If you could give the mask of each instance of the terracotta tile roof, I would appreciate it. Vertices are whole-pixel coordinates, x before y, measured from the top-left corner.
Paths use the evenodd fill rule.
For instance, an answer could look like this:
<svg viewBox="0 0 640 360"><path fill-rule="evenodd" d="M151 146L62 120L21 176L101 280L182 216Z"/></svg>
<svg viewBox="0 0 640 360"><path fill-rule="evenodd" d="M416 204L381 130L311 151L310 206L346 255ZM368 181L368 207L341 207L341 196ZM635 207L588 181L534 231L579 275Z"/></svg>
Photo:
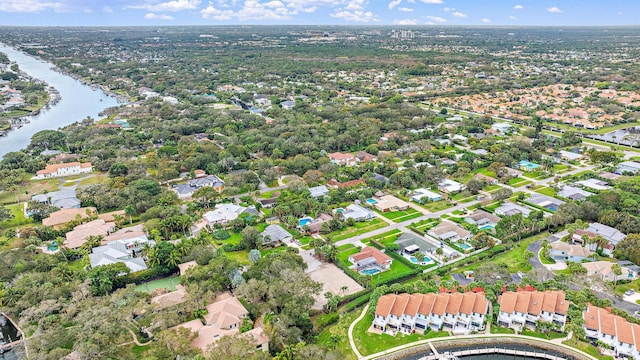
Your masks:
<svg viewBox="0 0 640 360"><path fill-rule="evenodd" d="M384 264L392 261L392 259L387 255L383 253L379 250L370 246L366 246L358 253L351 256L355 261L360 261L372 257L380 264Z"/></svg>
<svg viewBox="0 0 640 360"><path fill-rule="evenodd" d="M54 164L46 165L45 169L37 171L37 175L52 173L57 172L59 169L71 167L80 166L80 168L88 168L93 167L91 163L69 162L70 163L66 163Z"/></svg>
<svg viewBox="0 0 640 360"><path fill-rule="evenodd" d="M533 291L505 292L499 297L498 302L500 305L500 311L508 313L512 313L517 312L525 314L539 315L543 311L550 313L555 313L565 315L567 314L569 303L565 298L565 293L561 290L556 291L549 291L541 292Z"/></svg>
<svg viewBox="0 0 640 360"><path fill-rule="evenodd" d="M248 312L237 298L227 293L225 293L218 296L215 301L207 306L208 314L204 316L205 323L208 325L216 325L219 327L224 329L229 327L234 324L239 324L242 322L241 318L247 316Z"/></svg>
<svg viewBox="0 0 640 360"><path fill-rule="evenodd" d="M443 316L448 303L450 297L449 294L443 294L441 293L436 295L435 301L434 305L432 309L432 314Z"/></svg>
<svg viewBox="0 0 640 360"><path fill-rule="evenodd" d="M405 314L413 316L417 316L416 315L421 304L423 298L423 294L413 294L411 295L410 296L409 301L404 312Z"/></svg>
<svg viewBox="0 0 640 360"><path fill-rule="evenodd" d="M42 224L46 226L52 226L64 224L75 220L78 213L82 219L89 217L87 214L87 209L92 214L96 212L96 207L88 207L86 208L76 208L62 209L58 211L51 213L48 218L42 220Z"/></svg>
<svg viewBox="0 0 640 360"><path fill-rule="evenodd" d="M458 314L458 311L459 313L463 298L463 295L459 293L451 293L449 301L445 310L446 313L454 315Z"/></svg>
<svg viewBox="0 0 640 360"><path fill-rule="evenodd" d="M428 293L430 294L425 294L423 295L423 299L419 307L418 312L418 313L426 316L431 314L436 299L436 295L432 293Z"/></svg>
<svg viewBox="0 0 640 360"><path fill-rule="evenodd" d="M471 293L464 293L462 301L460 305L459 312L465 314L470 315L473 311L474 305L478 298L477 294Z"/></svg>
<svg viewBox="0 0 640 360"><path fill-rule="evenodd" d="M540 292L533 292L531 296L531 300L529 304L529 307L527 311L528 314L536 315L540 315L541 313L542 308L544 299L544 294Z"/></svg>
<svg viewBox="0 0 640 360"><path fill-rule="evenodd" d="M473 311L475 313L481 314L485 314L488 310L488 306L489 302L486 298L485 294L483 293L476 293L476 299L474 304Z"/></svg>
<svg viewBox="0 0 640 360"><path fill-rule="evenodd" d="M517 293L513 292L506 292L501 295L500 295L498 299L498 303L500 304L500 311L507 313L512 313L514 312L516 303L518 298Z"/></svg>
<svg viewBox="0 0 640 360"><path fill-rule="evenodd" d="M410 296L409 294L404 293L398 295L391 309L391 315L398 316L396 317L400 317L403 315L408 303Z"/></svg>
<svg viewBox="0 0 640 360"><path fill-rule="evenodd" d="M529 307L529 305L531 298L531 293L529 292L519 292L521 293L517 293L517 300L515 306L515 311L521 313L526 314Z"/></svg>
<svg viewBox="0 0 640 360"><path fill-rule="evenodd" d="M388 316L393 305L396 299L396 295L394 294L386 294L388 295L381 296L377 302L375 314L383 317L387 317Z"/></svg>
<svg viewBox="0 0 640 360"><path fill-rule="evenodd" d="M352 154L347 153L335 152L336 153L332 153L328 154L328 155L330 159L339 160L344 160L355 159L355 156Z"/></svg>

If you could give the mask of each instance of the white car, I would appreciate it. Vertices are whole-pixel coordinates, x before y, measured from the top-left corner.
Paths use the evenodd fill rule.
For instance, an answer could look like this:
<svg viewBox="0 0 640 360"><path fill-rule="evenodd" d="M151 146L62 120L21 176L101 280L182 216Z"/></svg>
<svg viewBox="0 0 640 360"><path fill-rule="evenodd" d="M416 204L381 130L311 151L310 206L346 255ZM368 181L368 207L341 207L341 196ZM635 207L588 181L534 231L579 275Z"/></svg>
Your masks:
<svg viewBox="0 0 640 360"><path fill-rule="evenodd" d="M627 290L624 294L626 296L630 296L634 294L636 292L632 289Z"/></svg>

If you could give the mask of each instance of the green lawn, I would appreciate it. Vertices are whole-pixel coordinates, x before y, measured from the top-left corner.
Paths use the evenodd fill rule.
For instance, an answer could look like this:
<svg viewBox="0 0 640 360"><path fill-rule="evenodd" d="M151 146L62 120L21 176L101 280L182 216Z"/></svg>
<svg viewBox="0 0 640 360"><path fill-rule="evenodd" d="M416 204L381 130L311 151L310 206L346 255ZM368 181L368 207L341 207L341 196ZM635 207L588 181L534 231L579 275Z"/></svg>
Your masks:
<svg viewBox="0 0 640 360"><path fill-rule="evenodd" d="M245 249L245 250L230 252L226 252L225 254L228 258L236 260L239 263L243 265L249 265L250 263L249 259L248 258L249 250ZM261 252L262 255L266 254Z"/></svg>
<svg viewBox="0 0 640 360"><path fill-rule="evenodd" d="M576 340L575 338L570 340L566 340L561 343L568 345L572 347L582 351L596 358L603 360L614 360L614 358L610 356L606 356L600 355L597 349L592 345L588 343Z"/></svg>
<svg viewBox="0 0 640 360"><path fill-rule="evenodd" d="M537 192L541 194L546 195L551 197L555 197L557 194L556 190L550 187L542 187L542 188L535 190Z"/></svg>
<svg viewBox="0 0 640 360"><path fill-rule="evenodd" d="M342 315L337 323L330 326L323 330L318 337L318 343L323 344L330 348L334 348L341 353L340 359L349 360L355 360L356 358L350 346L347 334L350 325L360 314L360 310L356 310Z"/></svg>
<svg viewBox="0 0 640 360"><path fill-rule="evenodd" d="M397 211L383 212L375 211L379 214L386 218L395 222L401 222L413 219L421 216L422 214L416 210L412 208L408 208L407 210L401 211Z"/></svg>
<svg viewBox="0 0 640 360"><path fill-rule="evenodd" d="M508 185L512 186L517 187L523 186L528 184L532 182L531 181L518 177L511 179L508 181Z"/></svg>
<svg viewBox="0 0 640 360"><path fill-rule="evenodd" d="M496 174L493 172L486 169L488 168L482 168L475 171L473 172L478 173L479 173L486 176L494 178L496 178Z"/></svg>
<svg viewBox="0 0 640 360"><path fill-rule="evenodd" d="M440 223L440 219L432 218L428 218L430 219L426 219L410 224L408 227L411 229L415 229L422 232L426 232Z"/></svg>
<svg viewBox="0 0 640 360"><path fill-rule="evenodd" d="M180 277L176 276L169 277L160 279L140 284L140 285L136 286L135 290L139 292L143 292L150 293L154 290L158 289L163 288L167 290L172 291L176 290L176 287L179 283L179 278Z"/></svg>
<svg viewBox="0 0 640 360"><path fill-rule="evenodd" d="M640 289L640 279L637 279L630 282L624 284L620 284L615 287L615 293L621 295L628 290L632 289L633 290L639 293Z"/></svg>
<svg viewBox="0 0 640 360"><path fill-rule="evenodd" d="M34 221L30 218L25 217L24 212L24 207L23 203L17 203L19 204L9 205L5 207L10 210L11 214L13 215L13 219L4 222L0 224L0 227L3 229L19 226L31 223Z"/></svg>
<svg viewBox="0 0 640 360"><path fill-rule="evenodd" d="M450 207L454 206L451 202L444 200L440 200L442 201L431 202L427 202L423 204L417 204L420 206L432 212L435 212L446 209Z"/></svg>
<svg viewBox="0 0 640 360"><path fill-rule="evenodd" d="M553 331L549 332L549 336L543 333L535 331L532 331L528 329L523 329L522 334L522 335L534 337L546 340L551 340L566 337L566 333L557 332Z"/></svg>
<svg viewBox="0 0 640 360"><path fill-rule="evenodd" d="M515 332L513 329L499 326L494 324L492 324L490 329L490 333L493 334L514 334Z"/></svg>
<svg viewBox="0 0 640 360"><path fill-rule="evenodd" d="M397 334L395 337L387 334L376 334L367 332L373 320L373 315L368 314L355 325L353 333L354 340L358 349L362 355L368 355L386 350L398 346L425 339L448 336L448 332L436 331L430 331L425 335L414 334L408 335Z"/></svg>
<svg viewBox="0 0 640 360"><path fill-rule="evenodd" d="M555 264L557 262L552 258L551 258L548 252L545 252L541 251L540 254L540 260L542 264L547 264L547 265L551 264Z"/></svg>
<svg viewBox="0 0 640 360"><path fill-rule="evenodd" d="M516 273L520 271L525 273L531 270L532 266L524 255L525 255L526 249L529 245L538 240L546 238L549 234L548 231L540 234L521 240L510 250L504 253L498 255L491 260L492 263L506 265L508 269L509 273ZM463 268L459 269L461 273L468 270L474 271L482 264L476 263Z"/></svg>
<svg viewBox="0 0 640 360"><path fill-rule="evenodd" d="M370 237L363 240L362 239L362 243L366 244L370 244L372 240L376 241L386 246L394 242L397 238L402 232L401 230L395 229L394 230Z"/></svg>
<svg viewBox="0 0 640 360"><path fill-rule="evenodd" d="M48 179L44 180L38 180L30 181L26 191L23 187L19 190L8 192L0 192L0 204L14 204L20 202L24 202L30 200L33 195L38 194L44 193L45 191L50 192L59 190L58 186L59 182L59 179Z"/></svg>
<svg viewBox="0 0 640 360"><path fill-rule="evenodd" d="M350 227L346 227L340 230L335 231L330 233L325 236L330 239L334 242L342 240L359 235L375 230L386 227L387 223L380 219L375 218L369 221L361 222L356 222L354 226Z"/></svg>
<svg viewBox="0 0 640 360"><path fill-rule="evenodd" d="M94 174L94 176L81 180L78 185L81 186L87 186L105 183L108 178L108 174L103 174L97 173L99 174Z"/></svg>

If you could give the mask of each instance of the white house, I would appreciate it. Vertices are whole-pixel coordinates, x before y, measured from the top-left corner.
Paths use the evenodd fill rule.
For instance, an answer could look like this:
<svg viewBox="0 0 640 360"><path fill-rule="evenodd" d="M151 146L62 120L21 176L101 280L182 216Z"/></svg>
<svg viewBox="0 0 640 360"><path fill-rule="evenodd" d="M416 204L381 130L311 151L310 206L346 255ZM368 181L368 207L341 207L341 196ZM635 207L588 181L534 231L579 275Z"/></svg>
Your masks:
<svg viewBox="0 0 640 360"><path fill-rule="evenodd" d="M505 202L499 207L494 210L495 214L502 216L512 216L518 214L522 214L524 217L528 217L531 212L529 208L510 202Z"/></svg>
<svg viewBox="0 0 640 360"><path fill-rule="evenodd" d="M312 187L308 189L312 197L317 199L318 198L323 196L327 196L329 193L329 189L324 185L319 185L321 186Z"/></svg>
<svg viewBox="0 0 640 360"><path fill-rule="evenodd" d="M375 213L359 205L355 204L350 204L344 209L337 209L333 211L336 212L346 220L350 218L354 219L356 221L362 221L371 219L375 217Z"/></svg>
<svg viewBox="0 0 640 360"><path fill-rule="evenodd" d="M128 249L126 244L119 240L117 241L110 242L106 245L93 248L92 252L89 256L90 263L92 268L118 263L123 263L133 272L141 271L147 269L147 266L142 257L134 257L132 249ZM155 242L151 241L149 242L155 244Z"/></svg>
<svg viewBox="0 0 640 360"><path fill-rule="evenodd" d="M462 241L470 239L472 235L472 233L457 224L447 220L443 220L442 222L435 227L429 230L428 233L431 236L442 241Z"/></svg>
<svg viewBox="0 0 640 360"><path fill-rule="evenodd" d="M520 330L524 327L535 328L536 323L540 320L550 323L554 323L563 330L566 323L569 302L565 298L565 293L561 290L555 291L546 291L542 292L534 291L505 292L497 299L500 306L498 318L498 325Z"/></svg>
<svg viewBox="0 0 640 360"><path fill-rule="evenodd" d="M226 224L238 218L239 215L247 210L249 208L229 203L224 203L215 205L215 210L207 212L203 216L209 225L218 224Z"/></svg>
<svg viewBox="0 0 640 360"><path fill-rule="evenodd" d="M632 280L637 277L637 273L633 272L626 267L621 267L621 274L616 276L612 269L613 262L605 261L593 261L595 262L583 263L582 265L587 271L587 276L594 276L604 281L613 282L619 280Z"/></svg>
<svg viewBox="0 0 640 360"><path fill-rule="evenodd" d="M378 272L384 271L389 269L393 261L389 256L377 249L369 246L366 246L359 252L348 257L348 259L352 264L353 269L363 274L373 274L376 272L368 272L371 270Z"/></svg>
<svg viewBox="0 0 640 360"><path fill-rule="evenodd" d="M587 231L603 237L608 240L610 244L614 247L621 241L627 236L627 235L612 227L598 223L592 223L588 225Z"/></svg>
<svg viewBox="0 0 640 360"><path fill-rule="evenodd" d="M491 125L491 128L503 134L504 134L510 131L512 127L510 124L503 122L498 122L500 123L495 123Z"/></svg>
<svg viewBox="0 0 640 360"><path fill-rule="evenodd" d="M569 244L561 241L557 241L550 244L549 255L554 259L558 261L562 261L575 262L579 263L590 258L592 255L591 251L586 247L584 247L578 244Z"/></svg>
<svg viewBox="0 0 640 360"><path fill-rule="evenodd" d="M558 196L569 199L574 200L580 200L578 201L584 200L588 197L593 195L593 193L584 190L580 188L567 185L564 185L558 193Z"/></svg>
<svg viewBox="0 0 640 360"><path fill-rule="evenodd" d="M292 235L279 225L275 224L271 224L266 227L264 231L260 234L263 244L268 244L272 245L277 243L289 241L293 239Z"/></svg>
<svg viewBox="0 0 640 360"><path fill-rule="evenodd" d="M71 163L54 164L46 165L45 169L37 171L36 175L31 179L45 179L50 178L70 176L91 173L93 169L91 163L69 162Z"/></svg>
<svg viewBox="0 0 640 360"><path fill-rule="evenodd" d="M442 196L439 194L430 190L423 188L417 188L419 189L415 189L410 197L410 200L416 202L420 203L424 203L426 201L438 201L442 200Z"/></svg>
<svg viewBox="0 0 640 360"><path fill-rule="evenodd" d="M617 168L614 172L615 174L622 175L625 173L631 173L635 174L639 172L640 170L640 163L633 161L627 161L619 163Z"/></svg>
<svg viewBox="0 0 640 360"><path fill-rule="evenodd" d="M640 325L636 324L630 323L621 316L611 314L609 310L596 307L590 304L583 313L584 327L587 339L594 341L600 341L605 343L613 349L616 357L629 357L635 360L640 359Z"/></svg>
<svg viewBox="0 0 640 360"><path fill-rule="evenodd" d="M438 189L443 192L448 193L456 193L460 191L465 189L466 186L456 181L445 178L441 180L438 184Z"/></svg>
<svg viewBox="0 0 640 360"><path fill-rule="evenodd" d="M576 184L595 190L599 191L612 189L612 187L606 182L598 179L592 178L593 179L589 179L576 182Z"/></svg>
<svg viewBox="0 0 640 360"><path fill-rule="evenodd" d="M422 333L428 329L438 330L442 329L451 330L457 334L483 330L485 326L485 317L488 311L489 303L484 294L468 292L462 294L455 292L450 294L446 293L435 294L431 293L425 294L388 294L380 297L376 306L375 314L372 326L377 329L394 335L400 332L406 334L415 332Z"/></svg>

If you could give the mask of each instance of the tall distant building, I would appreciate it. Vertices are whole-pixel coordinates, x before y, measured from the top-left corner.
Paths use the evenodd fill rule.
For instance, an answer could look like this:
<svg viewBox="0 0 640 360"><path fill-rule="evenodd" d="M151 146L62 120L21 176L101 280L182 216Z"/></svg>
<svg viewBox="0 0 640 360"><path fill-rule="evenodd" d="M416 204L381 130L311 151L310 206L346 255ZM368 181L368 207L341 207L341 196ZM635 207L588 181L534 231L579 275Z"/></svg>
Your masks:
<svg viewBox="0 0 640 360"><path fill-rule="evenodd" d="M413 39L415 35L413 31L409 30L392 30L391 37L397 39Z"/></svg>

